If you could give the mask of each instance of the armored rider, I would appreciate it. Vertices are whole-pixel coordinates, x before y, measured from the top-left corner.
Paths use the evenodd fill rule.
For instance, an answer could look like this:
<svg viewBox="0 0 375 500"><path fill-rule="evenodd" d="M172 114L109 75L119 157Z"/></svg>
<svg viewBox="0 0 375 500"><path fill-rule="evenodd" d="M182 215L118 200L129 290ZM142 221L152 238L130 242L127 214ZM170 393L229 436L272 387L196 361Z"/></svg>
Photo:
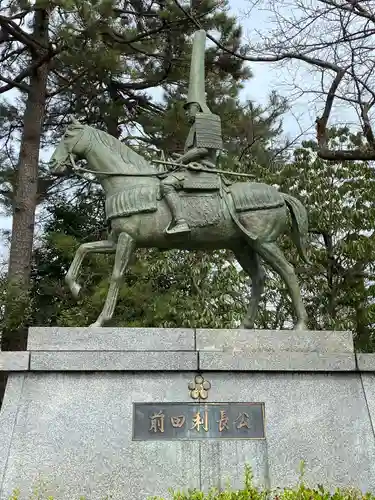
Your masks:
<svg viewBox="0 0 375 500"><path fill-rule="evenodd" d="M178 163L185 164L199 161L207 168L215 168L216 164L217 151L222 149L221 121L219 116L212 113L206 104L205 89L205 42L206 34L204 30L199 30L194 35L191 63L188 96L187 102L184 106L191 127L185 143L184 154L177 159ZM166 229L167 234L177 234L190 232L190 228L184 216L178 190L183 189L183 185L185 176L183 172L176 172L168 175L161 183L163 194L174 218L174 226Z"/></svg>

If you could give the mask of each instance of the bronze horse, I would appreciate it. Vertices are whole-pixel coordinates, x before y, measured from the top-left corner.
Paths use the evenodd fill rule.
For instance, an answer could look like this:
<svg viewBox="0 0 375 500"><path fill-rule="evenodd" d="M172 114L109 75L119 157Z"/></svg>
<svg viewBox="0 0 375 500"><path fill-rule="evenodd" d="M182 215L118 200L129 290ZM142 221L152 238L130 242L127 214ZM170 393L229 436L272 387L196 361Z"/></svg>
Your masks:
<svg viewBox="0 0 375 500"><path fill-rule="evenodd" d="M287 229L289 209L292 222L292 238L303 260L307 262L305 244L308 228L307 212L298 200L265 184L250 182L224 183L218 174L187 171L188 184L180 194L187 220L191 229L188 235L168 235L165 231L172 218L166 203L160 196L160 170L129 147L106 133L73 120L53 154L50 162L53 174L62 175L77 170L74 159L85 159L90 169L85 171L95 173L106 194L106 215L111 228L108 240L85 243L78 248L65 279L75 297L79 295L80 287L76 280L84 257L90 253L115 253L115 260L108 292L104 306L93 326L102 326L112 318L123 275L136 248L145 248L202 250L230 249L245 272L252 278L252 294L242 328L253 328L260 299L263 291L265 274L260 261L260 257L266 262L282 277L288 288L297 318L295 329L305 329L307 316L294 270L277 245L275 240Z"/></svg>

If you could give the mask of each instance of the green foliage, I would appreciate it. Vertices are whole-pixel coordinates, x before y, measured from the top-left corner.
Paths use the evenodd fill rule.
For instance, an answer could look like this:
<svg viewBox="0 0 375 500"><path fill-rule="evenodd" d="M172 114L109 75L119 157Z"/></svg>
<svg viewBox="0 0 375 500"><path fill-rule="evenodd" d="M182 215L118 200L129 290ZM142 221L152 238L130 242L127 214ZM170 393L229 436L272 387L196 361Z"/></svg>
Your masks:
<svg viewBox="0 0 375 500"><path fill-rule="evenodd" d="M360 491L355 489L336 489L332 492L320 485L315 488L311 488L305 485L304 478L303 464L298 485L294 488L279 488L275 490L268 490L258 487L253 484L253 477L251 469L248 465L245 468L245 473L244 488L236 491L232 490L229 484L225 490L220 490L213 488L207 493L197 490L191 490L186 493L179 491L170 491L170 500L366 500L375 500L375 495L370 493L364 494ZM160 497L153 497L149 500L167 500Z"/></svg>
<svg viewBox="0 0 375 500"><path fill-rule="evenodd" d="M246 465L245 470L244 489L233 491L228 484L225 490L220 490L213 488L207 493L196 489L186 491L188 492L170 490L170 495L169 500L375 500L375 495L370 493L365 494L360 491L353 488L349 488L341 489L337 488L333 491L326 489L320 485L315 488L308 487L303 480L303 470L297 486L293 488L281 488L271 491L258 487L253 484L253 475L250 467ZM58 500L58 497L48 495L46 485L42 482L40 486L33 488L32 493L27 500ZM21 494L19 489L15 489L8 500L21 500ZM110 500L115 498L110 494L105 497L101 500ZM150 500L167 500L160 497L150 497ZM85 497L81 496L76 500L85 500Z"/></svg>
<svg viewBox="0 0 375 500"><path fill-rule="evenodd" d="M327 162L319 159L316 154L317 146L314 141L308 141L295 151L294 160L280 165L276 165L263 178L266 182L278 185L281 190L299 198L307 208L309 216L311 266L302 265L288 239L282 240L283 249L297 270L309 316L309 325L311 329L342 330L352 330L357 349L374 351L375 315L375 289L373 285L375 272L374 258L375 252L375 207L373 201L375 197L375 183L372 166L365 162ZM290 302L278 277L270 274L274 287L268 300L273 303L273 309L263 310L259 316L265 320L273 322L273 327L280 328L291 323ZM346 128L330 130L329 143L332 149L343 147L349 149L358 144L359 136L350 134Z"/></svg>
<svg viewBox="0 0 375 500"><path fill-rule="evenodd" d="M13 335L13 340L24 349L26 349L24 334L33 317L33 297L29 290L20 287L18 283L9 282L6 275L3 271L0 275L0 331L11 331ZM9 338L5 337L3 340L3 346L4 350L12 350L8 343ZM1 402L1 392L4 387L0 377L0 404ZM9 307L9 312L7 315L3 314L8 303Z"/></svg>
<svg viewBox="0 0 375 500"><path fill-rule="evenodd" d="M2 60L2 74L0 78L0 126L1 162L0 179L2 200L10 208L16 184L18 142L23 128L25 107L28 97L26 84L34 63L32 56L35 50L34 35L23 36L25 18L29 24L43 8L49 27L47 41L52 48L46 88L47 98L43 130L35 130L34 138L42 138L42 148L48 147L58 139L66 126L68 116L72 114L90 124L106 130L117 137L153 123L160 133L164 131L161 126L165 105L159 105L147 90L157 87L167 94L179 85L179 101L186 95L191 51L191 35L196 28L186 17L172 0L161 3L157 1L147 2L143 0L129 6L126 0L77 0L41 1L37 3L5 0L0 8L3 21L0 53ZM209 52L207 68L211 96L234 93L236 88L249 78L250 72L238 58L225 56L214 46ZM204 28L218 30L221 34L221 42L230 46L240 43L242 34L235 18L228 14L226 4L214 5L211 0L205 0L197 5L195 13ZM38 194L39 204L49 196L54 180L47 176L48 187L42 181ZM12 30L13 24L18 24L17 37Z"/></svg>

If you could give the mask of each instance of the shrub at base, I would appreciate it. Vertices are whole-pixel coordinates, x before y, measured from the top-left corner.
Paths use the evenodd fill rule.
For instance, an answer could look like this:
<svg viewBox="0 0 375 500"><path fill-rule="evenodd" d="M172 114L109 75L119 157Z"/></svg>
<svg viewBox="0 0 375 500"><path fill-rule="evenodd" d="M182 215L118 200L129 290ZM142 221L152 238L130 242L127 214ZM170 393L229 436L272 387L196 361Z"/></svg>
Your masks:
<svg viewBox="0 0 375 500"><path fill-rule="evenodd" d="M315 488L310 488L306 486L303 479L304 475L304 466L302 462L300 473L300 480L295 488L290 488L278 489L271 491L259 488L253 485L253 475L250 466L245 466L245 476L244 487L242 490L234 491L228 486L226 490L220 491L214 488L207 493L197 490L189 490L185 492L171 490L169 498L155 497L151 497L147 500L375 500L375 495L370 493L363 494L361 491L349 488L343 489L337 489L333 492L325 490L323 486L319 486ZM45 494L45 487L37 488L33 489L31 494L27 500L59 500L58 497ZM113 495L109 493L101 499L88 499L82 496L76 496L77 500L124 500L121 498ZM16 489L9 498L9 500L26 500L26 497L22 496L20 490Z"/></svg>

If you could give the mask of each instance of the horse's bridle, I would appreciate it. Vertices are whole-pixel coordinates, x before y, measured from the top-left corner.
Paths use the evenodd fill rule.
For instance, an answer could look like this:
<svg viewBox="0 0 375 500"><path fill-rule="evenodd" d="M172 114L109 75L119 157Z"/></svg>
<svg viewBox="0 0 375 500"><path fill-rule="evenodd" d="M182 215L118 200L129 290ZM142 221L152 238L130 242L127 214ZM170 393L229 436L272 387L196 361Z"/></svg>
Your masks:
<svg viewBox="0 0 375 500"><path fill-rule="evenodd" d="M168 172L162 172L154 173L156 172L144 173L115 173L96 171L77 166L75 162L74 155L70 152L69 157L73 171L78 174L82 172L83 173L87 173L97 175L101 175L109 177L123 176L126 177L159 177L163 175L168 174Z"/></svg>
<svg viewBox="0 0 375 500"><path fill-rule="evenodd" d="M107 177L159 177L164 174L169 172L155 172L135 174L130 174L119 172L120 173L103 172L99 172L95 170L91 170L87 168L82 167L78 167L75 161L72 151L70 151L69 156L70 163L72 167L73 172L77 173L79 176L81 172L82 173L86 174L103 175ZM85 133L85 129L83 128L82 132L74 145L71 149L72 150L74 149L82 138L84 133ZM92 147L90 143L87 150L89 152Z"/></svg>
<svg viewBox="0 0 375 500"><path fill-rule="evenodd" d="M159 177L162 175L168 174L168 172L164 172L136 173L114 173L95 171L82 167L78 167L75 162L74 155L70 150L69 154L69 158L72 168L73 172L77 173L79 176L81 172L82 173L87 173L97 175L101 175L109 177L115 177L119 176L128 177ZM72 151L82 138L86 130L83 128L82 132L77 141L71 149ZM90 144L87 150L89 152L93 146Z"/></svg>
<svg viewBox="0 0 375 500"><path fill-rule="evenodd" d="M168 175L181 169L182 168L189 168L187 165L174 163L175 168L167 171L161 172L137 173L115 173L96 171L92 170L82 167L78 167L75 162L74 156L72 152L69 152L69 158L72 168L73 172L79 175L82 173L87 173L96 175L100 175L108 177L160 177ZM249 174L229 171L225 171L217 169L210 169L200 168L198 169L192 168L192 170L199 171L203 171L211 173L215 173L240 177L254 178L254 174ZM74 148L82 138L82 137L85 132L84 128L82 132L77 141L71 149L75 149ZM89 152L91 148L91 143L88 148ZM158 162L163 163L162 160ZM172 162L165 162L166 164Z"/></svg>

